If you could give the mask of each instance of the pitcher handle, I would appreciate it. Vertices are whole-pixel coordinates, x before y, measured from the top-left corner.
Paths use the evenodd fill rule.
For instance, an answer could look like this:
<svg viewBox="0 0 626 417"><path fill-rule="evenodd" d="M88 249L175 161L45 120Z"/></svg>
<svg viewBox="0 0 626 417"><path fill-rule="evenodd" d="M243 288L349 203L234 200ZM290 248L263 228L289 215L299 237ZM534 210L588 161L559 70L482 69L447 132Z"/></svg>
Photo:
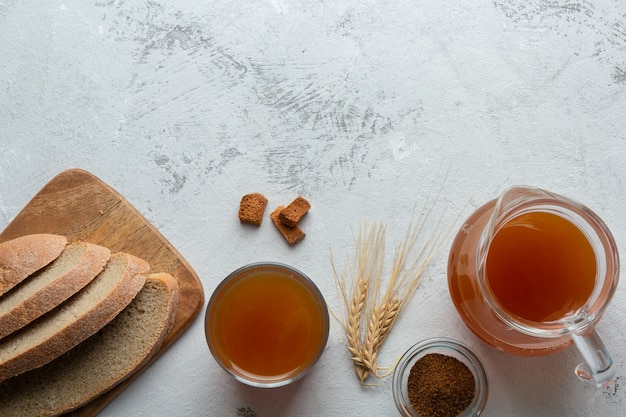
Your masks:
<svg viewBox="0 0 626 417"><path fill-rule="evenodd" d="M576 375L584 382L594 385L598 388L608 386L613 382L615 375L615 367L612 359L602 340L596 331L594 326L591 324L571 335L574 341L584 360L584 361L577 366L575 370Z"/></svg>

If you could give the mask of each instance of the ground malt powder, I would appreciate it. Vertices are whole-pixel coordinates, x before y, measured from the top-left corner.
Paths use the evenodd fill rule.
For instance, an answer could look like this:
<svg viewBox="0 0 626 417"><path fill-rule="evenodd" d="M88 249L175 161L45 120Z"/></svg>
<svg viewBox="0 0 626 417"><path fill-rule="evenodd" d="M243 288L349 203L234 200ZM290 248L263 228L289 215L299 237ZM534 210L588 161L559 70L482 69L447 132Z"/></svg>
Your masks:
<svg viewBox="0 0 626 417"><path fill-rule="evenodd" d="M476 389L473 375L469 368L461 361L453 357L436 353L430 353L419 359L410 370L407 386L409 400L414 410L422 417L455 417L462 413L471 403L474 397Z"/></svg>

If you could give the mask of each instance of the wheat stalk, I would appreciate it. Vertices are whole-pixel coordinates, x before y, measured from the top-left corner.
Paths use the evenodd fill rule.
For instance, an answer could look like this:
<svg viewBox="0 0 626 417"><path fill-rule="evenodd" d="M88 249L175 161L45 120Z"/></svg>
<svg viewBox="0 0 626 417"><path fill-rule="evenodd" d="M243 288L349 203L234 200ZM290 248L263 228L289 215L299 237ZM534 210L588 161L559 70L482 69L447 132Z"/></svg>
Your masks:
<svg viewBox="0 0 626 417"><path fill-rule="evenodd" d="M402 240L394 252L392 265L387 281L383 282L386 227L381 223L372 224L361 223L358 234L354 240L356 252L352 264L347 260L341 275L336 269L331 250L331 258L335 280L344 314L342 317L337 317L342 324L345 334L345 343L353 363L355 372L362 385L371 385L366 383L368 377L384 378L393 372L393 368L380 368L377 364L378 354L401 312L420 284L422 273L441 247L443 241L452 228L446 233L437 232L441 227L443 212L436 223L434 230L417 249L416 245L435 206L434 201L430 207L424 205L416 219L414 206L408 228Z"/></svg>

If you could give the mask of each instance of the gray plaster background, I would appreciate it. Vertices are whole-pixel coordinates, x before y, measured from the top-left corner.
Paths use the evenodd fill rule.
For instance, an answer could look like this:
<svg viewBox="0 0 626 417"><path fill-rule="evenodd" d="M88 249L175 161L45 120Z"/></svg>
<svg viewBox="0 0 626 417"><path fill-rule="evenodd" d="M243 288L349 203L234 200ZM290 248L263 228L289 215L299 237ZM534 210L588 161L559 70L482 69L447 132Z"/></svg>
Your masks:
<svg viewBox="0 0 626 417"><path fill-rule="evenodd" d="M220 279L245 262L278 260L301 268L317 282L332 309L337 307L328 249L340 258L353 252L352 234L361 220L385 220L390 244L400 241L414 203L422 204L432 187L444 184L438 206L448 227L511 184L537 185L580 200L599 213L613 231L623 259L626 234L626 4L621 0L488 0L310 1L304 0L56 1L0 0L0 228L4 227L45 183L65 168L86 168L120 192L179 249L203 280L207 300ZM187 333L155 364L102 412L101 416L395 416L390 379L381 380L379 388L361 388L353 374L338 326L333 327L325 355L312 373L295 385L280 390L255 390L236 383L215 364L204 341L203 312ZM381 352L380 364L390 364L413 343L430 336L446 335L462 340L476 350L487 366L492 390L484 416L625 416L626 391L626 293L622 284L599 327L619 367L617 384L597 392L577 382L571 371L580 358L574 349L543 358L521 358L500 353L478 341L462 324L448 296L445 273L447 246L426 270L424 281ZM240 196L254 190L268 195L270 209L303 194L314 206L302 225L308 236L294 249L285 245L267 218L260 230L242 227L235 216Z"/></svg>

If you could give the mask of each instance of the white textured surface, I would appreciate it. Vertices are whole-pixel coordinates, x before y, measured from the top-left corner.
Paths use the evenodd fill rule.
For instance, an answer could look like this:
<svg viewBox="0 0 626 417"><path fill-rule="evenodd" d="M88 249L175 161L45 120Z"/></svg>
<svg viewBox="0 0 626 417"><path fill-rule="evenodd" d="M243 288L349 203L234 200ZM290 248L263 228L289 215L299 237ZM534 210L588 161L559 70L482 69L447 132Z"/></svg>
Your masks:
<svg viewBox="0 0 626 417"><path fill-rule="evenodd" d="M316 281L333 309L337 307L328 248L339 258L352 251L352 231L362 219L387 221L390 243L399 242L414 202L420 203L450 167L439 207L447 207L447 226L512 184L537 185L580 200L597 212L612 229L623 257L626 240L626 10L623 0L402 0L394 2L293 0L237 1L54 1L0 0L0 228L4 227L48 180L67 167L86 168L119 191L179 249L203 280L207 300L218 282L230 271L250 261L279 260L300 268ZM312 374L293 386L272 391L251 389L234 382L214 362L203 339L203 313L184 336L157 362L102 412L101 416L241 416L247 407L259 416L394 416L390 379L382 380L379 388L361 388L355 379L337 327L333 328L326 353ZM622 284L599 327L618 365L618 381L612 388L595 392L577 381L571 371L580 358L574 349L543 358L521 358L500 353L478 341L460 322L447 293L444 250L427 271L423 283L384 347L379 361L389 365L412 344L429 336L446 335L462 340L475 349L486 364L492 389L484 416L625 416L626 395L626 291ZM314 205L302 225L308 236L295 248L287 248L267 218L260 230L242 227L235 216L240 196L253 190L267 194L272 208L302 194Z"/></svg>

